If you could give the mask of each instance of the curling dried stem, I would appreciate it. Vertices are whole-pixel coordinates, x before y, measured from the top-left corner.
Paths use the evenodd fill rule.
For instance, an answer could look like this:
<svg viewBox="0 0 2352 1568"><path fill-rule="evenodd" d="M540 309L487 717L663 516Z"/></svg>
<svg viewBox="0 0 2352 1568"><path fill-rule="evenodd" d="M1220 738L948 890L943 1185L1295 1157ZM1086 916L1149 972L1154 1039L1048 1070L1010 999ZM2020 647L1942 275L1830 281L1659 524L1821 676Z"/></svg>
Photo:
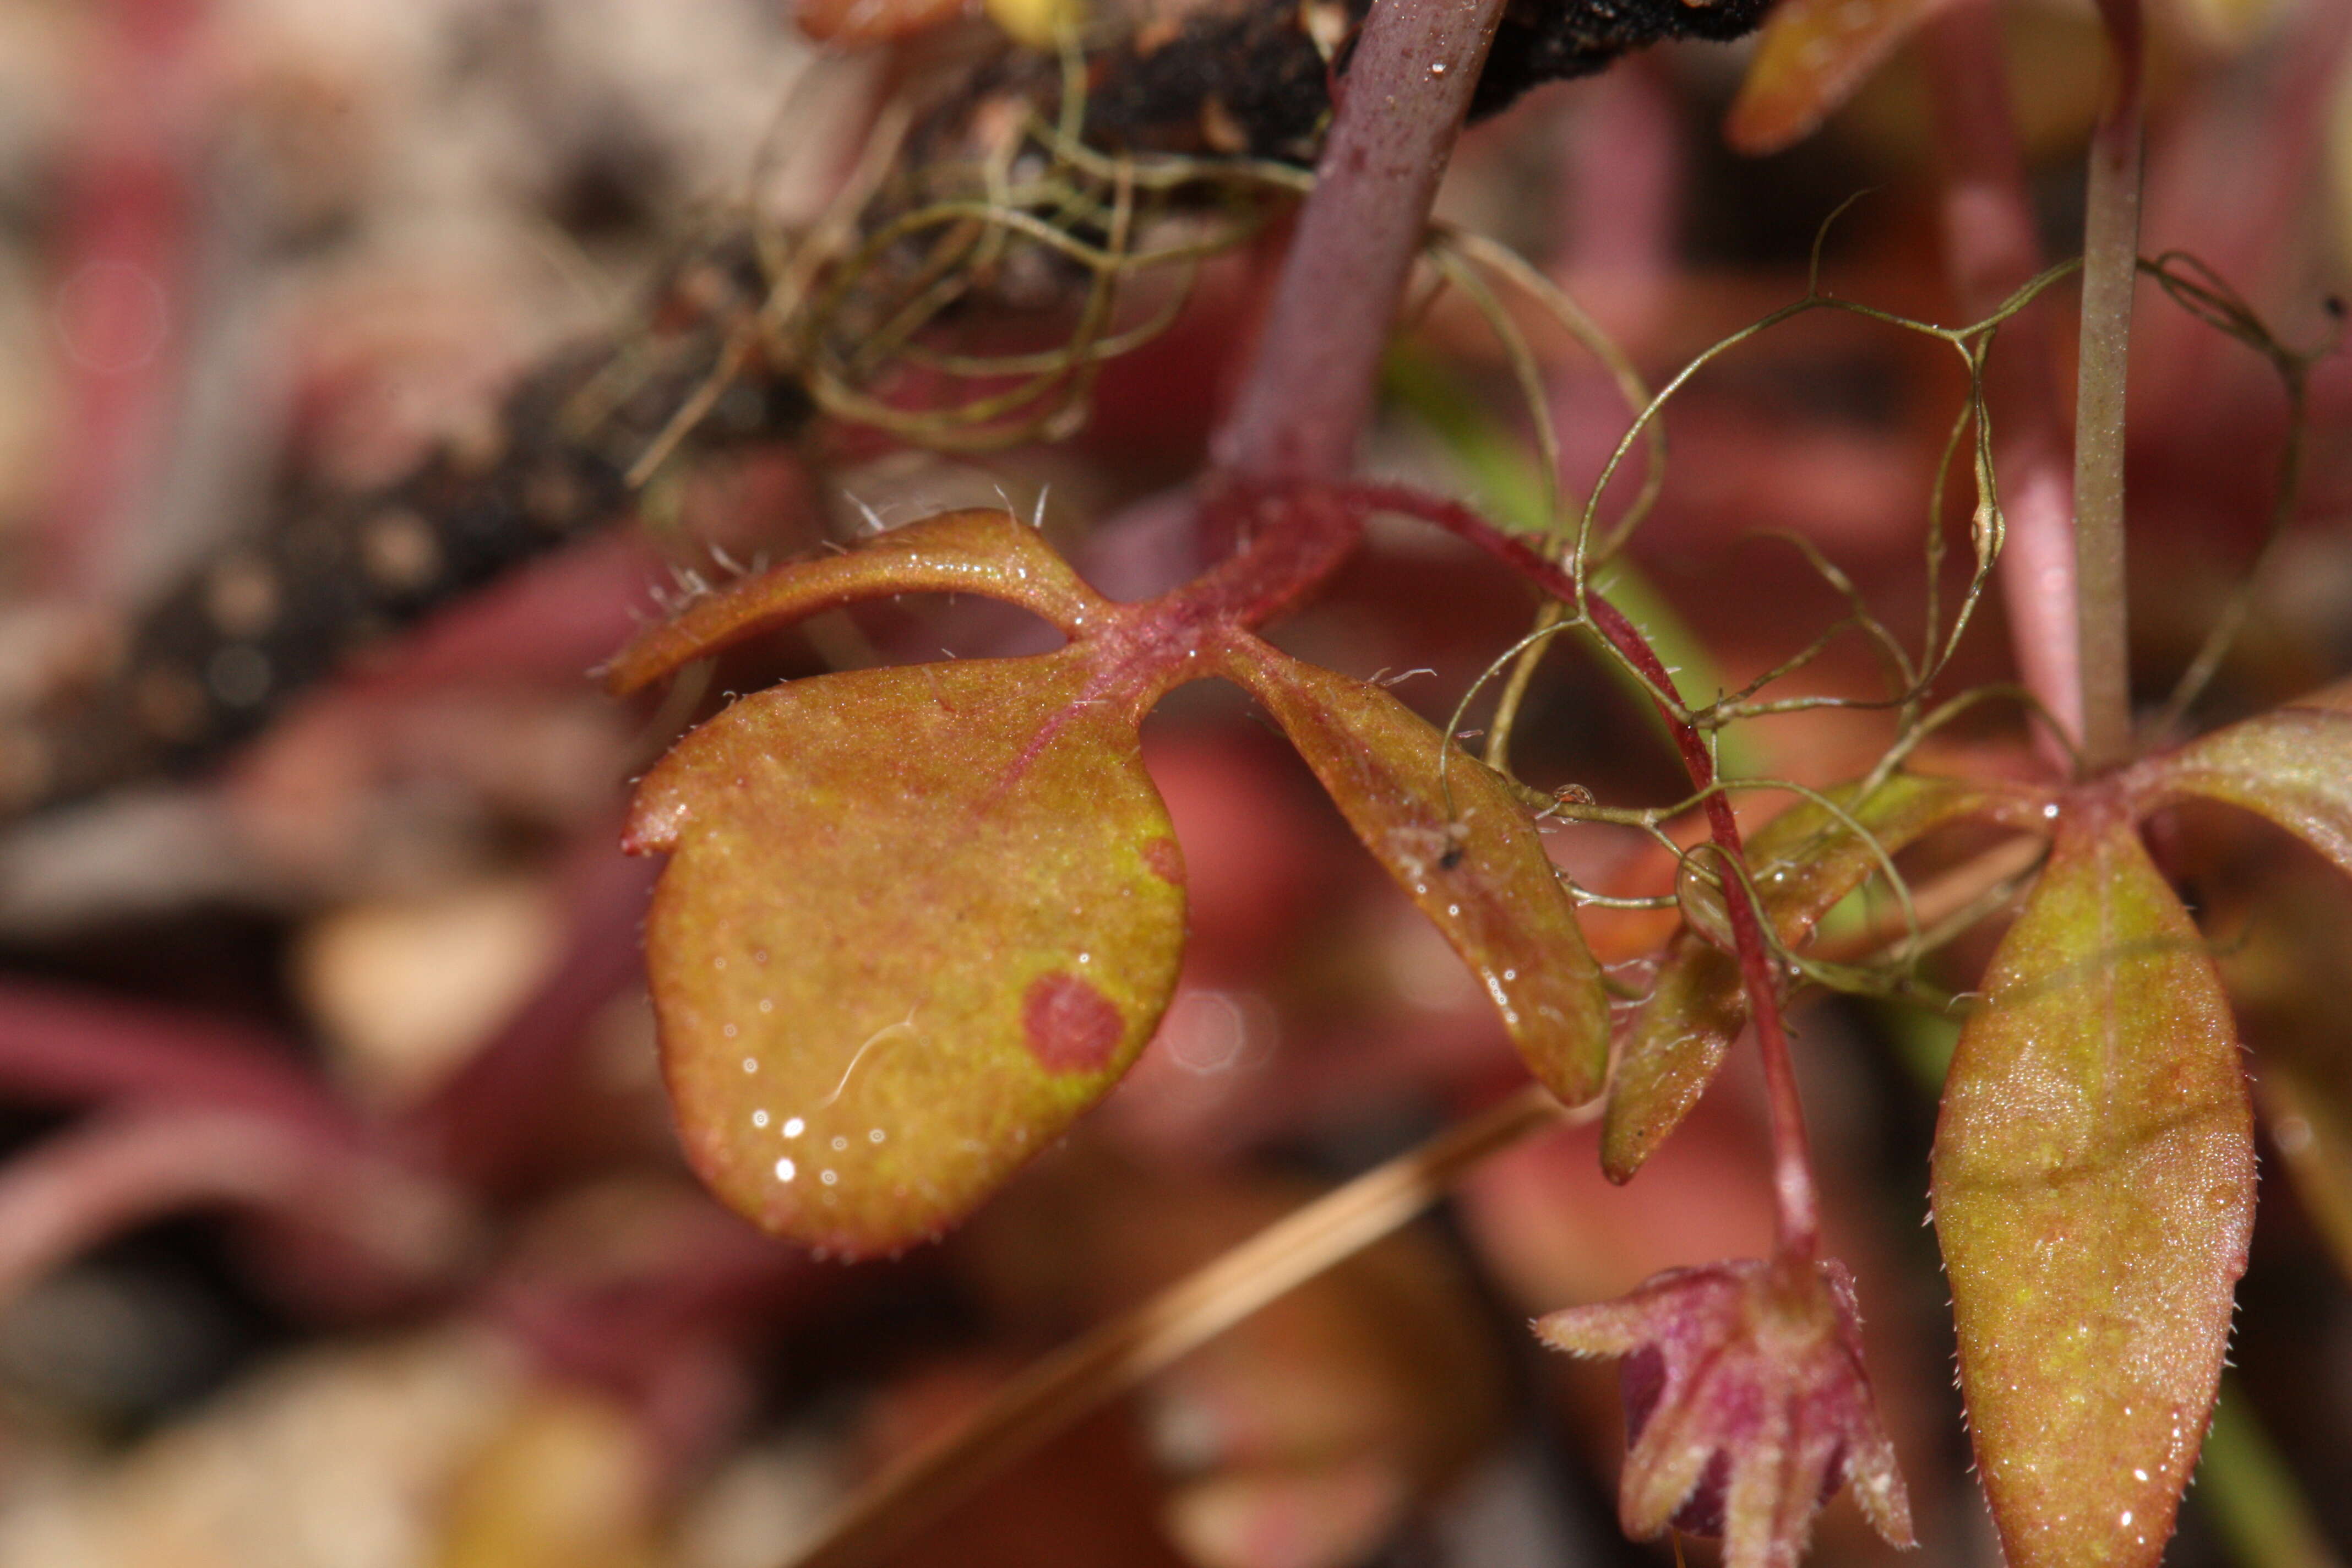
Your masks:
<svg viewBox="0 0 2352 1568"><path fill-rule="evenodd" d="M1989 378L2003 416L1999 458L2009 524L2000 571L2016 668L2059 723L2063 742L2044 733L2039 743L2049 763L2063 767L2081 735L2080 638L2075 592L2075 548L2067 437L2050 376L2051 330L2046 312L2034 311L2013 324L2013 342ZM1998 15L1991 0L1963 0L1932 19L1924 62L1941 133L1937 138L1947 163L1944 228L1948 271L1966 311L1982 315L2035 278L2043 266L2021 149L2013 119Z"/></svg>

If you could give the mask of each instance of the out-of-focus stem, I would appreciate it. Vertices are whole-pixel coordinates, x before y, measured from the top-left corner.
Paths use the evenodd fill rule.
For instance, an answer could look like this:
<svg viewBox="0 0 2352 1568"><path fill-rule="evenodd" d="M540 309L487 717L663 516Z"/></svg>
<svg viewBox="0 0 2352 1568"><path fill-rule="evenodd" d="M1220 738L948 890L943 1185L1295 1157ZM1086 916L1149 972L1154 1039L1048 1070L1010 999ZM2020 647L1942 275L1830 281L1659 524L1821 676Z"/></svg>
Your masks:
<svg viewBox="0 0 2352 1568"><path fill-rule="evenodd" d="M98 1117L13 1158L0 1182L0 1301L8 1300L79 1252L148 1220L193 1207L226 1205L260 1210L341 1237L391 1280L415 1285L441 1278L461 1257L470 1222L452 1192L327 1129L238 1109L142 1107Z"/></svg>
<svg viewBox="0 0 2352 1568"><path fill-rule="evenodd" d="M2052 347L2046 306L2021 312L2002 328L2002 345L1988 370L2008 531L1999 569L2020 679L2078 746L2084 731L2073 501L2066 439L2050 376ZM1981 320L2042 271L2043 265L2010 100L1997 15L1990 0L1962 0L1928 22L1926 59L1946 171L1943 221L1947 268L1965 313ZM2067 764L2064 743L2037 729L2049 761Z"/></svg>
<svg viewBox="0 0 2352 1568"><path fill-rule="evenodd" d="M1266 329L1246 383L1212 446L1217 466L1230 474L1260 480L1319 480L1345 474L1372 406L1375 375L1443 174L1502 9L1502 0L1382 0L1373 6L1339 89L1339 108L1276 289Z"/></svg>
<svg viewBox="0 0 2352 1568"><path fill-rule="evenodd" d="M2084 723L2084 765L2091 772L2118 764L2128 756L2131 736L2125 590L2124 487L2126 379L2132 299L2136 284L2144 119L2141 21L2137 0L2099 0L2114 55L2113 82L2090 148L2075 447L2076 582Z"/></svg>
<svg viewBox="0 0 2352 1568"><path fill-rule="evenodd" d="M149 455L159 448L181 387L195 215L180 118L192 107L208 0L111 0L85 6L97 28L94 74L64 191L60 281L54 305L67 351L63 381L68 409L57 454L44 542L53 581L70 594L101 598L127 588L122 537L156 479Z"/></svg>

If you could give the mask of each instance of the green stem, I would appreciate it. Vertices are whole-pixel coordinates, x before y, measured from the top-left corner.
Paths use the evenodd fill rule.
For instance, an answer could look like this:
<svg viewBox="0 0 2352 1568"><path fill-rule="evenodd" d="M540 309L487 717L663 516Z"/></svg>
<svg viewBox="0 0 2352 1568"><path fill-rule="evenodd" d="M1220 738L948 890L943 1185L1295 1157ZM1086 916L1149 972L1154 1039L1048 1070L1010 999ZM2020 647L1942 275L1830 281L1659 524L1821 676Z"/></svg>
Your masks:
<svg viewBox="0 0 2352 1568"><path fill-rule="evenodd" d="M2084 764L2088 772L2112 768L2127 759L2132 744L2125 586L2125 432L2126 383L2132 298L2137 279L2144 117L2139 0L2100 0L2115 56L2115 80L2091 146L2088 175L2075 453L2076 584L2084 704Z"/></svg>

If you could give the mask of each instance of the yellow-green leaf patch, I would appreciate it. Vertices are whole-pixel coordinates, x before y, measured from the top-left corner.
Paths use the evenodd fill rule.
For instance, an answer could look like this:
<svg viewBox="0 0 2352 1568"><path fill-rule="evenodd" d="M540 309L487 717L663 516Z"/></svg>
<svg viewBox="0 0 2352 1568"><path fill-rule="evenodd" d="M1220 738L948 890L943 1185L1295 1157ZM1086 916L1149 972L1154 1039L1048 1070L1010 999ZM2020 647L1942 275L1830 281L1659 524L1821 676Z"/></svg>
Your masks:
<svg viewBox="0 0 2352 1568"><path fill-rule="evenodd" d="M2231 1013L2200 933L2146 853L2125 809L2095 800L2070 810L2027 906L2000 945L1949 1068L1934 1152L1934 1213L1953 1292L1961 1376L1979 1469L2011 1568L2110 1568L2158 1562L2208 1422L2251 1228L2255 1175L2248 1093Z"/></svg>

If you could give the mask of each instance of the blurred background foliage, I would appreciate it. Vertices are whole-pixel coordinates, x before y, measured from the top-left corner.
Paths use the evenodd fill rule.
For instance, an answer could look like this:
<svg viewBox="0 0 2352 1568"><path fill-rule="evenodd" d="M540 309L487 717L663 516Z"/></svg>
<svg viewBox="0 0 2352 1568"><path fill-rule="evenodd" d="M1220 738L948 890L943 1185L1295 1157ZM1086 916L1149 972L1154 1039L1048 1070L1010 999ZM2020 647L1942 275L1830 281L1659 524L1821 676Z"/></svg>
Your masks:
<svg viewBox="0 0 2352 1568"><path fill-rule="evenodd" d="M16 819L0 838L0 1563L58 1568L767 1568L852 1487L1056 1343L1520 1080L1486 1003L1237 695L1188 688L1147 727L1147 755L1186 847L1192 945L1161 1034L1116 1097L946 1244L856 1269L816 1264L756 1237L689 1184L667 1125L635 944L648 877L615 847L624 790L688 715L607 702L585 678L674 584L955 506L1010 499L1116 594L1164 581L1181 540L1089 527L1192 472L1247 333L1265 258L1247 249L1213 264L1174 330L1103 373L1089 425L1068 443L948 458L824 432L737 444L657 474L631 524L590 534L298 700L218 769ZM651 279L748 212L778 233L820 214L908 54L956 57L959 28L894 58L816 50L772 0L0 0L0 712L34 704L55 668L289 506L395 479L436 448L498 454L504 389L572 341L626 332ZM1619 1431L1612 1375L1537 1350L1528 1315L1620 1293L1663 1267L1759 1251L1769 1230L1759 1089L1739 1052L1720 1086L1635 1184L1607 1186L1588 1130L1555 1132L1488 1162L1443 1212L1258 1315L992 1486L904 1555L907 1563L1286 1568L1651 1562L1611 1520ZM1749 48L1677 46L1535 95L1467 135L1440 212L1511 244L1563 282L1653 376L1802 290L1807 247L1836 203L1868 191L1829 237L1827 282L1888 310L1958 321L1938 232L1945 147L1916 54L1902 47L1816 134L1759 159L1723 141ZM2230 1399L2172 1562L2317 1564L2352 1544L2351 891L2284 837L2219 812L2180 812L2158 838L2225 959L2273 1127ZM1701 377L1667 416L1675 455L1635 565L1727 685L1786 658L1842 608L1775 528L1811 539L1899 630L1920 616L1917 539L1958 378L1916 341L1847 318L1805 318ZM2301 343L2352 270L2352 60L2338 0L2162 0L2146 250L2193 250ZM1995 1563L1950 1384L1951 1331L1923 1206L1935 1086L1952 1025L1930 1012L1823 1002L1796 1018L1837 1251L1863 1279L1871 1364L1912 1489L1927 1565ZM2132 386L2133 654L2150 691L2184 666L2260 542L2284 409L2263 363L2144 292ZM1433 720L1527 622L1528 596L1452 543L1391 530L1277 640L1334 668L1386 673ZM2309 489L2208 713L2252 712L2352 667L2352 380L2338 359L2315 373ZM1511 506L1511 466L1465 459L1530 450L1508 363L1457 295L1416 318L1368 466ZM2007 0L1999 17L2048 252L2072 251L2102 46L2087 4ZM1590 664L1548 662L1517 731L1522 774L1618 798L1674 799L1673 761L1628 696ZM720 689L990 635L956 606L833 616L723 667ZM1624 426L1609 374L1532 323L1571 484L1588 483ZM1752 728L1759 771L1821 784L1866 769L1886 740L1880 717L1829 710ZM1583 885L1654 891L1664 861L1634 834L1584 827L1551 842ZM1818 1563L1890 1560L1844 1502L1823 1515ZM2017 737L1990 721L1936 742L1944 759L2014 769ZM1604 963L1646 952L1671 916L1596 913ZM1871 692L1875 672L1857 640L1806 673L1807 690ZM1963 651L1965 679L2002 679L2005 644L1989 623ZM1989 933L1942 957L1937 978L1964 991ZM1939 840L1913 856L1924 874L1970 847Z"/></svg>

